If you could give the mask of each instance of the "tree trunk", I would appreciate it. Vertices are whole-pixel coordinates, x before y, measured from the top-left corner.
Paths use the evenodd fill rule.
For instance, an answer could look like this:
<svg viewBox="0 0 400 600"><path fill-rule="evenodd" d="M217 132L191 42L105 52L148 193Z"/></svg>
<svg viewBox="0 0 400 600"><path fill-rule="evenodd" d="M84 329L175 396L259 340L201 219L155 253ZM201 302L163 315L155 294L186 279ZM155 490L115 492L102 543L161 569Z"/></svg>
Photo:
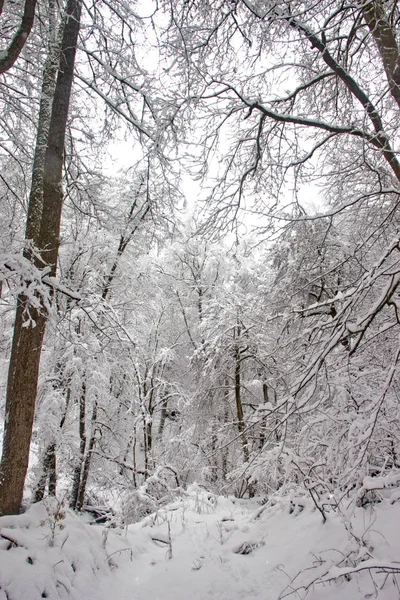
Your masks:
<svg viewBox="0 0 400 600"><path fill-rule="evenodd" d="M395 31L387 19L383 4L380 0L374 0L362 3L362 13L376 44L381 57L388 81L391 94L400 108L400 53L396 38Z"/></svg>
<svg viewBox="0 0 400 600"><path fill-rule="evenodd" d="M7 388L5 428L2 459L0 467L0 514L17 514L21 507L24 485L28 464L37 390L40 358L47 317L44 308L39 313L30 306L28 298L22 294L18 299ZM61 48L60 63L54 94L43 173L43 210L40 215L40 232L38 236L37 245L42 257L50 267L50 275L55 276L58 256L60 226L63 196L62 185L62 170L65 136L72 84L81 8L81 0L68 0ZM26 326L27 314L34 320L35 326Z"/></svg>
<svg viewBox="0 0 400 600"><path fill-rule="evenodd" d="M259 449L260 450L263 448L266 440L266 427L267 419L266 414L261 420L260 426ZM264 381L262 385L263 394L263 398L264 404L267 404L269 401L268 384Z"/></svg>
<svg viewBox="0 0 400 600"><path fill-rule="evenodd" d="M43 463L42 470L36 489L33 495L33 502L39 502L44 498L47 479L49 480L49 485L48 489L49 495L54 496L56 495L57 476L56 465L56 452L57 444L55 439L52 443L48 444L43 456L42 463ZM70 395L71 391L68 386L65 407L59 425L60 433L64 426L70 401Z"/></svg>
<svg viewBox="0 0 400 600"><path fill-rule="evenodd" d="M163 434L165 427L167 417L167 413L169 397L167 393L163 398L161 404L161 409L160 420L158 430L158 435L159 439L162 439Z"/></svg>
<svg viewBox="0 0 400 600"><path fill-rule="evenodd" d="M0 74L2 74L12 67L20 54L30 34L33 25L37 0L25 0L24 11L21 21L21 23L14 37L6 51L2 53L0 61ZM4 5L1 2L1 7Z"/></svg>
<svg viewBox="0 0 400 600"><path fill-rule="evenodd" d="M241 334L241 330L239 326L237 326L235 332L236 343L234 349L235 371L234 382L237 417L237 423L241 441L244 461L245 463L249 463L250 455L246 432L246 425L244 420L244 416L241 392L241 373L242 351L239 342ZM247 489L250 498L254 497L254 486L246 480L246 487L242 487L240 494L241 498Z"/></svg>
<svg viewBox="0 0 400 600"><path fill-rule="evenodd" d="M0 492L0 514L18 514L21 506L26 472L28 467L30 446L35 406L40 354L40 349L42 345L46 319L35 310L30 309L30 315L37 324L33 327L23 327L28 300L21 296L18 300L15 322L7 389L5 425L2 460L0 470L1 483Z"/></svg>
<svg viewBox="0 0 400 600"><path fill-rule="evenodd" d="M144 206L139 207L139 199L140 193L145 182L143 177L135 195L134 201L130 209L128 216L128 227L135 217L137 218L137 222L133 224L128 232L121 235L118 248L117 253L109 273L105 280L101 299L106 300L109 294L115 276L119 261L140 225L145 219L150 210L150 205L147 200Z"/></svg>
<svg viewBox="0 0 400 600"><path fill-rule="evenodd" d="M234 380L235 396L237 419L237 423L242 445L244 461L248 463L249 457L249 453L248 442L245 430L245 425L242 401L241 396L241 358L239 345L237 344L234 351L235 363L235 373ZM236 335L240 336L239 328Z"/></svg>
<svg viewBox="0 0 400 600"><path fill-rule="evenodd" d="M84 503L84 499L86 491L86 488L90 470L92 456L92 452L94 448L96 440L96 435L97 427L96 429L97 411L97 402L95 401L92 412L91 421L91 431L90 438L85 457L82 470L78 496L76 506L76 510L81 511Z"/></svg>
<svg viewBox="0 0 400 600"><path fill-rule="evenodd" d="M150 474L150 472L153 467L152 453L153 443L153 419L154 409L153 396L154 392L153 381L153 377L151 377L149 387L147 384L146 379L149 373L146 373L143 385L142 415L143 421L143 439L144 461L144 470L146 474L146 479Z"/></svg>
<svg viewBox="0 0 400 600"><path fill-rule="evenodd" d="M18 296L7 388L6 416L7 416L3 446L3 454L0 470L3 482L0 488L0 514L19 512L22 496L22 492L29 458L25 447L30 443L30 439L33 422L40 354L37 349L42 347L45 324L44 316L30 306L27 298L22 294ZM51 108L55 89L57 72L60 56L53 31L49 31L49 53L44 68L35 152L33 167L31 190L28 209L25 238L37 246L39 242L43 203L43 175L46 149L50 125ZM34 327L22 327L29 315L32 320ZM27 247L25 256L35 261L38 267L37 260Z"/></svg>
<svg viewBox="0 0 400 600"><path fill-rule="evenodd" d="M58 35L56 35L54 20L54 0L51 0L49 8L49 19L50 23L49 30L48 55L44 68L42 82L35 151L33 163L31 187L28 206L25 239L39 249L40 232L43 210L43 183L46 153L48 141L53 101L55 92L57 73L60 62L60 54L65 20L62 21ZM25 249L25 256L37 264L38 268L43 265L32 253L28 245Z"/></svg>
<svg viewBox="0 0 400 600"><path fill-rule="evenodd" d="M226 428L229 421L229 381L226 377L224 385L224 395L223 399L224 403L224 412L223 419L224 429ZM225 444L223 444L221 457L222 471L223 479L225 479L228 472L228 446Z"/></svg>
<svg viewBox="0 0 400 600"><path fill-rule="evenodd" d="M75 467L72 485L70 504L70 508L76 510L78 505L79 492L86 448L86 427L85 423L86 407L86 384L83 380L81 393L79 401L79 435L80 441L78 461Z"/></svg>
<svg viewBox="0 0 400 600"><path fill-rule="evenodd" d="M34 495L33 502L40 502L44 498L46 487L47 478L49 478L49 496L56 496L56 446L54 442L53 444L48 445L44 454L42 472L36 489Z"/></svg>

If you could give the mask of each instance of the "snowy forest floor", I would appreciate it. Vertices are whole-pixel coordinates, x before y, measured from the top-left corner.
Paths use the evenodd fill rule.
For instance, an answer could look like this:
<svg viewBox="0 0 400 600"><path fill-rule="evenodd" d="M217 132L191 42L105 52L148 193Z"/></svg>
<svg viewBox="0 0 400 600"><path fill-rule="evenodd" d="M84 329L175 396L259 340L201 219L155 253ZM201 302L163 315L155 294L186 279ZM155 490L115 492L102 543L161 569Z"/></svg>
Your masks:
<svg viewBox="0 0 400 600"><path fill-rule="evenodd" d="M110 528L89 524L55 501L46 500L29 508L25 514L0 518L0 600L35 600L41 598L81 600L242 600L250 599L307 598L311 600L350 600L374 598L392 600L400 598L400 503L384 499L380 503L362 508L349 508L347 513L329 512L326 524L307 498L293 502L286 499L263 506L252 500L217 497L194 486L173 502L131 526Z"/></svg>

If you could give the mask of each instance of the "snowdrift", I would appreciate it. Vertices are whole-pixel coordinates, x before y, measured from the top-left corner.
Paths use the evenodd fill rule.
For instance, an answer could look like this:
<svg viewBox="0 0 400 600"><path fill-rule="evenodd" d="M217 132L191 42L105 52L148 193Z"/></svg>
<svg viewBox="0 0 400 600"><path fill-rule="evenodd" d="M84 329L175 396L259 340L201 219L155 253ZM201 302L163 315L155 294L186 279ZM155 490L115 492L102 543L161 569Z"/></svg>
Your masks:
<svg viewBox="0 0 400 600"><path fill-rule="evenodd" d="M302 598L313 600L356 600L360 599L398 600L400 593L400 504L384 498L379 504L362 507L348 506L346 511L331 511L324 525L320 514L307 498L277 499L263 507L255 501L218 497L194 485L173 502L134 524L112 528L88 524L55 501L36 504L21 516L0 518L0 599L23 600L42 598L88 600L202 600L209 599L228 600Z"/></svg>
<svg viewBox="0 0 400 600"><path fill-rule="evenodd" d="M16 516L0 516L0 600L35 600L48 597L53 600L98 600L100 591L99 587L100 577L109 575L112 563L104 548L104 537L100 528L91 527L70 511L64 507L63 503L51 498L30 507L26 513Z"/></svg>

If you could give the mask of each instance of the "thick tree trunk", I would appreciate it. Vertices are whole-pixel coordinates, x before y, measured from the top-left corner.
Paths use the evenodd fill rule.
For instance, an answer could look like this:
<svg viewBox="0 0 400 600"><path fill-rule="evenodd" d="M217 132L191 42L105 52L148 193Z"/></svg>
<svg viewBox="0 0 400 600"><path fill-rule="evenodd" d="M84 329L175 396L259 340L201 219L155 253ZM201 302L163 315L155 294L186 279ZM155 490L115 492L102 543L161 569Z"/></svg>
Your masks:
<svg viewBox="0 0 400 600"><path fill-rule="evenodd" d="M381 0L370 0L372 1L363 2L362 7L363 16L370 30L379 51L388 81L391 94L400 108L400 54L394 29L386 17L384 6Z"/></svg>
<svg viewBox="0 0 400 600"><path fill-rule="evenodd" d="M0 514L18 514L21 508L25 478L29 460L29 453L34 414L41 347L45 328L45 317L30 308L30 315L35 321L35 327L24 327L26 309L28 303L26 298L19 297L15 322L7 389L7 395L5 425L2 460L0 471L1 482L0 491Z"/></svg>
<svg viewBox="0 0 400 600"><path fill-rule="evenodd" d="M0 514L17 514L20 510L22 501L24 484L28 463L37 390L40 358L47 316L44 309L39 313L30 306L28 299L22 295L18 300L8 378L7 390L5 426L2 461L0 467ZM81 8L81 0L67 0L67 14L61 47L60 64L54 94L43 173L43 210L40 215L40 232L36 241L43 258L51 269L51 275L55 275L58 256L60 223L63 197L62 186L62 170L65 135L72 84ZM27 326L26 319L28 312L35 322L35 326Z"/></svg>
<svg viewBox="0 0 400 600"><path fill-rule="evenodd" d="M43 181L46 155L51 119L52 108L56 84L57 72L59 67L61 46L65 22L63 21L57 36L54 23L49 26L48 56L44 67L36 139L35 153L33 162L31 187L28 206L25 239L32 242L34 246L39 247L40 239L40 232L43 210ZM25 256L35 262L40 269L41 264L33 254L28 246L25 250ZM54 20L54 0L49 3L49 20L52 24Z"/></svg>

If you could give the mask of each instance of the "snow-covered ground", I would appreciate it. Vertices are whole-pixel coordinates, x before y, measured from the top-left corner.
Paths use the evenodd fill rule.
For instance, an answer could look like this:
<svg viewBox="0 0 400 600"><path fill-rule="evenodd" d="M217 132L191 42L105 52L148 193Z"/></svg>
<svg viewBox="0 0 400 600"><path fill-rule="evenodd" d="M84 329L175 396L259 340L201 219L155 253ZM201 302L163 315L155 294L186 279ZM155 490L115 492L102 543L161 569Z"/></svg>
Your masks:
<svg viewBox="0 0 400 600"><path fill-rule="evenodd" d="M272 506L261 506L255 502L216 497L194 486L174 502L127 528L107 528L89 525L57 503L48 501L32 507L22 516L0 518L0 600L35 600L41 598L88 600L244 600L248 599L271 600L288 597L315 600L399 599L400 565L400 504L386 499L373 506L349 509L346 515L331 512L323 525L321 514L305 499L300 506L283 499Z"/></svg>

